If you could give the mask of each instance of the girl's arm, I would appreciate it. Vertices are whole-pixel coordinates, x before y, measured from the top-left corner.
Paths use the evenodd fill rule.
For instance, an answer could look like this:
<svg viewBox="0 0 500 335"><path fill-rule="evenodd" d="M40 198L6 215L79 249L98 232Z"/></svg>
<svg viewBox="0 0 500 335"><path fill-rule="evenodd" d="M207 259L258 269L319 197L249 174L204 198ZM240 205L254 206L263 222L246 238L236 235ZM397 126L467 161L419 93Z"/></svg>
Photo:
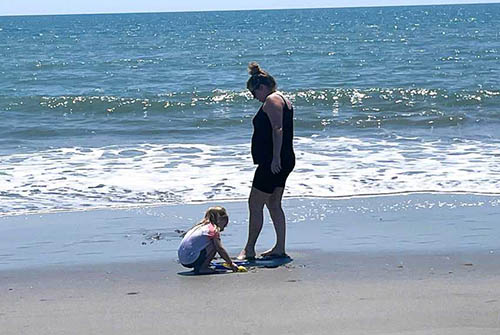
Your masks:
<svg viewBox="0 0 500 335"><path fill-rule="evenodd" d="M236 272L238 271L238 267L231 259L229 255L225 249L222 245L221 239L219 237L215 237L213 240L215 248L219 255L229 264L230 264L232 270Z"/></svg>
<svg viewBox="0 0 500 335"><path fill-rule="evenodd" d="M273 157L271 165L271 169L272 173L276 174L280 172L281 168L281 151L283 136L283 101L279 96L273 95L268 98L264 104L263 109L266 114L267 114L272 126L273 152Z"/></svg>

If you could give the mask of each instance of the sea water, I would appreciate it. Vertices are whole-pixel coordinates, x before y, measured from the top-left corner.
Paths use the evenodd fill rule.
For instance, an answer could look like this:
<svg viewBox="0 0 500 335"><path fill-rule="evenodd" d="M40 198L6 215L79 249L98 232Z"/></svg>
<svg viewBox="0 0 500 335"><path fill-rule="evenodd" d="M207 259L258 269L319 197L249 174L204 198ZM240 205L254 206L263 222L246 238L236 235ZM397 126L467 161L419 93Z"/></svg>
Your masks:
<svg viewBox="0 0 500 335"><path fill-rule="evenodd" d="M241 199L248 195L254 170L250 154L251 120L260 105L246 89L248 62L257 61L276 78L280 91L294 103L296 166L288 181L285 197L334 197L411 192L454 192L500 194L500 4L468 5L332 9L92 15L0 17L0 215L94 208Z"/></svg>

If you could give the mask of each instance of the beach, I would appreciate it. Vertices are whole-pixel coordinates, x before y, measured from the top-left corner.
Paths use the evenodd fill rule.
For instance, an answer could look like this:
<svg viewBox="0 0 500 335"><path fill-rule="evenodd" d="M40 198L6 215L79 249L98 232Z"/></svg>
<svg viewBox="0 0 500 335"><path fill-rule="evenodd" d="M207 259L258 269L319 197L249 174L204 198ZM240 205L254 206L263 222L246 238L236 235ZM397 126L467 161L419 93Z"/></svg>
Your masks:
<svg viewBox="0 0 500 335"><path fill-rule="evenodd" d="M32 225L23 225L24 232L2 230L2 239L16 239L21 235L36 234L36 220L55 226L58 235L39 237L39 255L20 243L12 246L17 258L8 261L6 244L2 243L0 322L2 334L137 334L177 333L305 334L495 334L500 328L500 250L494 237L498 235L498 198L474 195L413 194L349 199L285 199L285 211L291 216L302 214L298 219L289 221L288 252L294 261L278 268L250 268L248 273L233 273L205 276L185 276L187 270L176 262L176 247L180 240L176 232L188 226L186 222L195 221L210 203L113 210L37 215ZM245 239L246 202L225 203L232 220L222 239L229 252L235 256ZM271 223L267 222L257 246L260 252L271 245L274 239ZM31 221L30 217L2 217L0 227L5 228L10 221L18 228L17 220ZM404 222L421 222L423 217L427 223L408 231ZM71 232L80 220L89 223L78 228L79 235ZM399 232L388 228L392 223L404 227ZM334 232L325 238L325 229ZM26 240L34 245L37 238Z"/></svg>
<svg viewBox="0 0 500 335"><path fill-rule="evenodd" d="M82 15L0 16L0 311L0 335L109 334L318 334L491 335L500 333L500 132L500 35L500 4L421 6ZM195 276L177 262L177 250L183 233L200 221L208 207L222 204L229 214L229 224L222 234L222 243L232 257L240 254L248 235L248 199L255 170L251 154L252 120L261 106L246 86L248 64L256 61L277 80L279 93L293 104L293 145L297 164L287 180L283 201L287 225L286 251L293 261L274 268L249 266L249 272ZM276 238L268 213L256 247L259 254L272 247Z"/></svg>

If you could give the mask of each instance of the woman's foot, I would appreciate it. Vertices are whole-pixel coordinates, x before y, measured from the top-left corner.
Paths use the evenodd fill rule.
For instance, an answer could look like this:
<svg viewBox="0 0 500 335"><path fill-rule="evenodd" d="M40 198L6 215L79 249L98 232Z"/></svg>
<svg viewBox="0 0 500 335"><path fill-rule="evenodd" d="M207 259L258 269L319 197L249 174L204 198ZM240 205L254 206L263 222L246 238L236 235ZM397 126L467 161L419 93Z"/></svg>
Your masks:
<svg viewBox="0 0 500 335"><path fill-rule="evenodd" d="M255 258L255 251L251 252L249 252L245 249L243 249L237 257L237 260L254 260Z"/></svg>
<svg viewBox="0 0 500 335"><path fill-rule="evenodd" d="M279 250L275 247L273 248L268 250L262 253L261 254L260 256L264 258L279 258L288 257L284 250Z"/></svg>

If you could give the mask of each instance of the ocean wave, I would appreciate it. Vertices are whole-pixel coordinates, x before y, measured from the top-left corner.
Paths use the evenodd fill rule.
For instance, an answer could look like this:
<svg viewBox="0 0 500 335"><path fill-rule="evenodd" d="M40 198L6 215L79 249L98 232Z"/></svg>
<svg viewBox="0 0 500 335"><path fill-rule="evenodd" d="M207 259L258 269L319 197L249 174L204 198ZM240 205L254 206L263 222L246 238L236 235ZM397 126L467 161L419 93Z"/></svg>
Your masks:
<svg viewBox="0 0 500 335"><path fill-rule="evenodd" d="M360 108L359 111L382 111L376 107L389 106L397 107L402 106L409 110L427 105L434 108L456 108L472 106L481 107L500 106L500 90L489 90L481 89L470 91L452 91L441 89L417 88L369 88L365 89L347 88L326 88L317 89L282 91L296 106L305 107L324 107L333 108L341 106L364 107L369 109ZM215 106L238 107L254 99L248 91L236 91L214 90L207 92L170 92L144 97L126 97L109 95L57 96L0 96L0 102L4 110L22 110L29 107L37 107L41 109L79 113L93 111L104 113L124 113L144 110L157 111L172 109L182 109L187 110L207 106Z"/></svg>
<svg viewBox="0 0 500 335"><path fill-rule="evenodd" d="M79 136L90 137L97 133L105 133L109 136L161 137L162 135L188 137L195 131L201 130L209 134L222 131L238 136L250 130L249 122L260 105L245 91L233 91L216 90L208 92L171 92L149 97L90 96L58 96L0 97L0 109L5 121L1 127L1 138L27 140L59 138ZM336 88L330 89L283 91L295 106L295 129L298 136L308 136L320 131L332 136L342 130L344 134L355 133L360 129L375 131L379 129L389 129L404 132L421 129L442 129L453 127L464 129L484 125L491 127L500 122L500 91L483 90L451 92L447 90L429 89L385 89L381 88L359 89Z"/></svg>
<svg viewBox="0 0 500 335"><path fill-rule="evenodd" d="M417 111L417 116L423 108L426 112L440 111L449 113L456 109L463 111L473 107L477 108L496 107L500 106L500 90L451 91L440 89L416 88L372 88L364 89L342 88L283 91L284 95L292 101L296 107L320 110L325 109L338 115L343 107L350 112L354 111L360 114L373 113L384 113L408 111L410 113ZM251 94L247 91L236 91L215 90L208 92L170 92L147 97L125 97L108 95L70 96L0 96L0 105L4 111L13 111L24 112L28 115L36 110L59 111L66 113L126 114L146 111L151 112L191 111L201 108L239 108L243 107L254 108ZM492 112L492 117L499 117L500 113Z"/></svg>
<svg viewBox="0 0 500 335"><path fill-rule="evenodd" d="M0 156L0 215L7 215L56 210L78 210L92 208L115 207L203 201L225 201L229 199L245 199L250 189L254 169L249 152L249 144L219 145L174 143L176 144L145 144L129 146L70 147ZM319 138L296 137L295 141L297 164L288 181L285 197L338 197L420 192L456 192L497 194L500 187L500 142L484 142L460 139L452 141L425 141L408 137L369 139L341 137Z"/></svg>

